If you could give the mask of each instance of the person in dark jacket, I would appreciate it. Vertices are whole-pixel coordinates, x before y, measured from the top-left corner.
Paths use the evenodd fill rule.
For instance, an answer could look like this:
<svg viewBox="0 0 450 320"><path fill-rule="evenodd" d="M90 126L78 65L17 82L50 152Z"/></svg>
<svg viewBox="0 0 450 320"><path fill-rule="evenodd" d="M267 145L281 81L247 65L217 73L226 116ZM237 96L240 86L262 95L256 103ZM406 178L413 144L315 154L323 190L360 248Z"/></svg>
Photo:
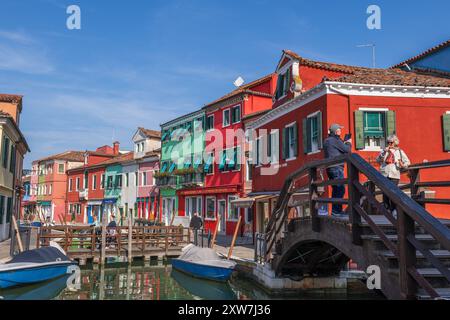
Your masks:
<svg viewBox="0 0 450 320"><path fill-rule="evenodd" d="M201 217L199 217L197 213L194 213L193 217L191 219L190 224L190 228L192 228L194 233L194 244L197 245L198 243L198 230L200 230L203 225L203 221L202 221Z"/></svg>
<svg viewBox="0 0 450 320"><path fill-rule="evenodd" d="M351 152L351 139L344 141L340 138L342 131L343 126L336 124L332 124L329 129L329 136L325 139L323 144L324 148L325 158L328 159L334 158ZM327 169L327 175L330 180L340 179L344 179L344 165L342 164L328 168ZM332 185L332 198L343 198L345 191L345 185ZM341 217L345 214L342 209L342 204L332 204L332 215L337 217Z"/></svg>

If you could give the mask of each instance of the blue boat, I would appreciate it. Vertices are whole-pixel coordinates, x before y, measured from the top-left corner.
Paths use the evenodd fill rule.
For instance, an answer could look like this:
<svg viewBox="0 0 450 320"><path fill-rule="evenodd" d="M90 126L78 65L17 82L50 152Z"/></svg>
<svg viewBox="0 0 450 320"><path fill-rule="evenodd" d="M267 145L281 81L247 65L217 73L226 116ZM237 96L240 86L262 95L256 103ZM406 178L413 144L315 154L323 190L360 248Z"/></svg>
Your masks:
<svg viewBox="0 0 450 320"><path fill-rule="evenodd" d="M41 282L60 277L68 273L68 267L77 263L68 258L62 248L55 243L51 243L51 246L26 251L14 256L9 262L0 265L0 288L7 288Z"/></svg>
<svg viewBox="0 0 450 320"><path fill-rule="evenodd" d="M211 300L236 300L236 294L231 288L228 283L207 280L195 278L183 272L177 271L179 270L172 269L171 276L179 285L185 289L191 294L202 299Z"/></svg>
<svg viewBox="0 0 450 320"><path fill-rule="evenodd" d="M214 250L207 248L200 248L190 244L184 248L181 256L176 259L172 259L172 267L177 270L188 274L194 277L216 281L224 282L229 280L235 268L236 264L235 262L221 258Z"/></svg>
<svg viewBox="0 0 450 320"><path fill-rule="evenodd" d="M49 300L53 299L59 295L63 290L67 288L67 283L70 276L69 274L47 281L29 285L25 286L11 288L5 289L0 289L0 299L7 300Z"/></svg>

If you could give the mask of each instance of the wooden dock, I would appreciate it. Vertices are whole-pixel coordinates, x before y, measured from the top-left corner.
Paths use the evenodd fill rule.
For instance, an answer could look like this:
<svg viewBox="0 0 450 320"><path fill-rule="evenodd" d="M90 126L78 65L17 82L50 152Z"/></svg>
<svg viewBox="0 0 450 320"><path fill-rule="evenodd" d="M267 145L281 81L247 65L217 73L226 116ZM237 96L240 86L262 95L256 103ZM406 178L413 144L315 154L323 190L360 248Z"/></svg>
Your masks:
<svg viewBox="0 0 450 320"><path fill-rule="evenodd" d="M36 247L48 246L51 240L57 242L66 252L70 258L79 261L81 266L89 262L96 263L104 263L107 258L122 258L130 262L134 259L143 259L147 261L154 259L160 260L169 257L176 257L180 255L183 247L191 242L191 237L189 228L169 226L121 226L104 228L105 235L102 238L102 227L60 225L62 226L56 226L42 227L36 241ZM106 246L102 251L103 242Z"/></svg>

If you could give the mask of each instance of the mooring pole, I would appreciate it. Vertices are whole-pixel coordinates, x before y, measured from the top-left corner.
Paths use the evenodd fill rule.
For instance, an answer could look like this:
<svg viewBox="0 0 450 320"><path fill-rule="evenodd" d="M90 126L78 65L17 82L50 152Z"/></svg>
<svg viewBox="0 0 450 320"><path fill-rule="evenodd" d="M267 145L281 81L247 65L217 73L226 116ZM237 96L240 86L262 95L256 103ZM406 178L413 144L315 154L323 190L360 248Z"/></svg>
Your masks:
<svg viewBox="0 0 450 320"><path fill-rule="evenodd" d="M239 229L241 221L242 216L239 216L239 217L234 233L232 241L228 254L227 259L231 259L230 258L232 254L233 249L235 245L235 243Z"/></svg>
<svg viewBox="0 0 450 320"><path fill-rule="evenodd" d="M128 222L128 263L131 264L132 260L132 219L131 215L129 215Z"/></svg>
<svg viewBox="0 0 450 320"><path fill-rule="evenodd" d="M101 249L100 264L103 265L105 261L106 249L106 212L103 212L102 219L102 225L101 244Z"/></svg>

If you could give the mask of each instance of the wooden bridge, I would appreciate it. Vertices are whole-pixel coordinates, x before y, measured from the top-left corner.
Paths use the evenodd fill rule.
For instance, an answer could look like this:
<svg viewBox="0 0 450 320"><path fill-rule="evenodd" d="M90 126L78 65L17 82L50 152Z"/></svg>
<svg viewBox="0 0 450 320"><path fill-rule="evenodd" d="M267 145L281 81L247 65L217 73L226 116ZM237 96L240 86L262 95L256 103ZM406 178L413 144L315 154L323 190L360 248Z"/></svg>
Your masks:
<svg viewBox="0 0 450 320"><path fill-rule="evenodd" d="M37 237L36 247L44 246L48 246L51 241L55 241L66 251L70 258L77 260L82 264L90 260L95 263L99 262L103 263L104 259L121 257L130 259L141 258L148 260L153 258L158 259L179 256L183 247L191 242L191 235L188 228L177 226L120 226L109 228L105 228L105 233L102 240L102 228L87 226L80 226L62 225L58 226L42 227ZM102 243L106 243L102 251Z"/></svg>
<svg viewBox="0 0 450 320"><path fill-rule="evenodd" d="M425 163L409 167L410 183L399 187L383 176L356 153L329 160L322 160L310 163L290 175L283 186L277 205L268 223L265 234L255 246L263 249L262 257L257 257L258 260L269 264L278 276L299 279L306 275L316 276L337 274L350 259L357 263L359 269L365 270L370 264L379 266L381 273L381 290L388 299L408 299L450 297L450 220L438 220L425 209L425 203L450 204L449 199L426 199L421 188L433 186L441 188L450 186L450 181L420 181L420 170L450 167L450 160ZM307 217L289 217L290 198L298 193L309 194L308 200L310 213ZM346 205L347 218L339 218L319 215L319 205L337 203ZM344 164L347 168L348 178L336 180L326 180L320 173L327 168ZM328 186L347 184L347 199L338 199L327 197L325 190ZM379 198L383 193L396 207L396 215L387 209ZM406 195L405 190L410 190L411 196Z"/></svg>

